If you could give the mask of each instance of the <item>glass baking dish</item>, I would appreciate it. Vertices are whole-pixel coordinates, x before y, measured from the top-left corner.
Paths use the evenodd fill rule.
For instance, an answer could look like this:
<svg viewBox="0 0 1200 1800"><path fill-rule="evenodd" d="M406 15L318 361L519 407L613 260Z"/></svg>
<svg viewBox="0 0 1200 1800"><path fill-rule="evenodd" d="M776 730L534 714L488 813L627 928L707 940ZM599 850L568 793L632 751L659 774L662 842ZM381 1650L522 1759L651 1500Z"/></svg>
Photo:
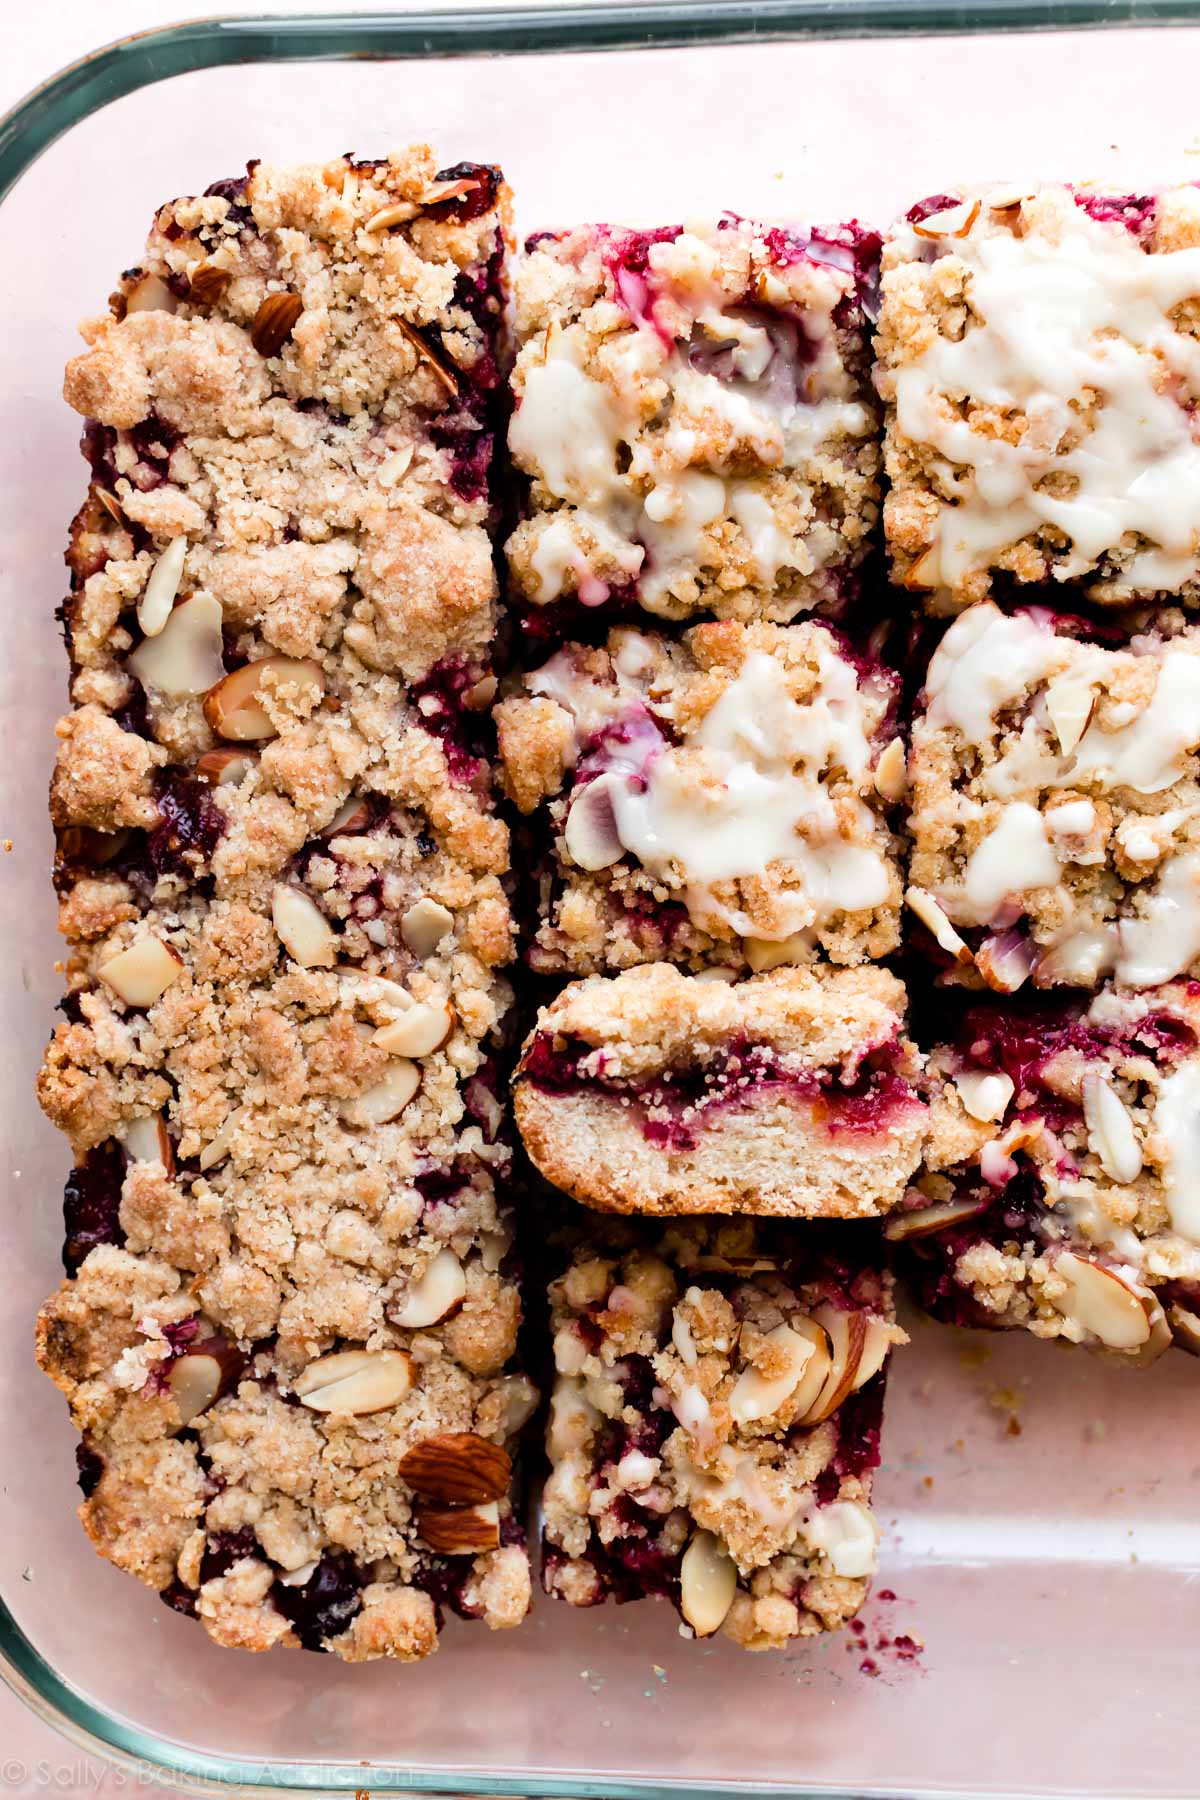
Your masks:
<svg viewBox="0 0 1200 1800"><path fill-rule="evenodd" d="M524 1631L502 1636L451 1623L440 1656L418 1668L357 1667L301 1655L235 1657L95 1558L75 1521L74 1442L60 1400L31 1364L35 1306L56 1281L65 1147L39 1116L30 1087L58 994L44 796L66 674L53 613L65 586L58 558L84 483L76 420L57 397L77 318L100 308L117 272L136 258L154 204L240 170L250 156L288 161L433 138L443 160L499 160L516 187L521 228L593 217L661 221L729 208L749 215L882 218L954 179L1104 177L1124 188L1200 176L1194 131L1195 7L1188 1L911 7L900 0L747 0L747 4L622 6L201 22L130 39L57 76L0 126L0 303L9 366L0 525L8 590L9 649L0 667L4 865L0 918L12 951L1 1052L7 1254L0 1327L0 1671L34 1708L81 1744L169 1774L179 1791L434 1791L573 1795L1178 1796L1195 1793L1192 1646L1200 1546L1191 1511L1200 1465L1192 1365L1177 1354L1143 1377L1024 1339L987 1341L914 1321L914 1346L895 1363L877 1504L886 1540L865 1630L767 1658L683 1641L663 1605L577 1613L540 1601Z"/></svg>

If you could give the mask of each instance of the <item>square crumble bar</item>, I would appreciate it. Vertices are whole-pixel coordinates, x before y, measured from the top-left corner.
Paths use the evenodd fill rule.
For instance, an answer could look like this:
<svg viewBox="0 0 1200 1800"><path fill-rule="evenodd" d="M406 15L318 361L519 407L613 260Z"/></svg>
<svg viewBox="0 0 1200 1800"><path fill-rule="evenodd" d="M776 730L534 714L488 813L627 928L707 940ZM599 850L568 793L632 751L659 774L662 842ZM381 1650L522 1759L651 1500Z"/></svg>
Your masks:
<svg viewBox="0 0 1200 1800"><path fill-rule="evenodd" d="M532 237L514 278L518 341L508 448L527 481L524 517L507 545L511 580L532 630L548 635L592 609L645 611L676 621L703 615L784 621L819 607L837 611L851 596L878 512L879 451L866 345L866 310L873 298L879 238L854 224L828 228L757 224L727 215L715 223L641 231L596 224Z"/></svg>
<svg viewBox="0 0 1200 1800"><path fill-rule="evenodd" d="M884 1230L900 1247L899 1271L928 1311L953 1323L1022 1329L1089 1345L1141 1366L1154 1361L1173 1341L1200 1352L1200 1216L1194 1175L1200 1144L1200 994L1193 983L1176 983L1138 994L1108 987L1088 1000L1062 995L987 1000L968 1008L929 1059L930 1127L923 1174Z"/></svg>
<svg viewBox="0 0 1200 1800"><path fill-rule="evenodd" d="M602 648L569 645L523 679L519 693L496 707L500 754L507 790L523 812L534 814L535 851L545 849L539 873L540 921L529 956L537 970L591 973L656 960L760 969L821 954L848 965L882 957L898 947L901 886L899 843L885 816L904 779L904 751L894 720L899 678L825 626L812 622L786 627L725 621L692 627L679 642L628 627L613 630Z"/></svg>
<svg viewBox="0 0 1200 1800"><path fill-rule="evenodd" d="M1200 960L1200 631L1173 608L1156 614L1122 647L1081 619L1034 608L1005 616L990 600L967 610L951 623L928 665L923 702L912 729L910 902L933 934L939 956L959 978L1010 992L1025 984L1092 986L1109 974L1131 988L1153 987L1194 969Z"/></svg>
<svg viewBox="0 0 1200 1800"><path fill-rule="evenodd" d="M879 1448L887 1358L906 1335L894 1324L890 1278L880 1267L878 1238L867 1246L855 1230L687 1220L662 1231L611 1222L594 1226L550 1290L556 1371L547 1441L551 1470L545 1489L543 1584L552 1595L578 1606L664 1595L680 1610L687 1636L722 1632L745 1649L766 1650L845 1625L864 1601L880 1533L868 1505Z"/></svg>
<svg viewBox="0 0 1200 1800"><path fill-rule="evenodd" d="M475 164L443 171L423 146L383 161L249 172L159 210L141 269L130 271L67 373L66 396L84 415L93 482L71 532L65 625L73 679L51 794L70 991L38 1083L42 1104L77 1152L65 1202L68 1279L41 1312L38 1353L80 1426L81 1517L96 1546L229 1646L301 1645L352 1660L421 1657L436 1648L443 1605L499 1628L519 1624L529 1602L529 1565L511 1499L511 1447L537 1396L513 1362L521 1309L511 1261L510 1156L491 1058L509 1001L508 835L493 811L480 722L495 690L489 664L497 617L490 494L509 199L497 170Z"/></svg>
<svg viewBox="0 0 1200 1800"><path fill-rule="evenodd" d="M943 612L986 597L994 584L1081 583L1092 600L1112 604L1174 596L1191 605L1200 601L1200 451L1192 421L1200 395L1200 194L1191 184L1146 197L1047 185L941 194L919 203L887 234L883 254L876 382L886 406L886 536L896 579Z"/></svg>

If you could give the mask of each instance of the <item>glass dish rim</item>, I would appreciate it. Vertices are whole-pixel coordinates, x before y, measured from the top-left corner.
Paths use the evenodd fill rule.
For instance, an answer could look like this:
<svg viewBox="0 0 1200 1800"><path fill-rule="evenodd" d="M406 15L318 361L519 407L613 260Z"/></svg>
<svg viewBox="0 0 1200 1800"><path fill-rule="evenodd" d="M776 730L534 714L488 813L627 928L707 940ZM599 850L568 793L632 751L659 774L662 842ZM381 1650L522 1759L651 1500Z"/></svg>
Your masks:
<svg viewBox="0 0 1200 1800"><path fill-rule="evenodd" d="M395 12L209 16L136 33L102 46L50 76L0 118L0 204L47 148L93 112L142 88L177 75L238 64L523 54L677 48L803 38L822 39L1200 24L1200 0L599 0L598 5L544 3ZM43 1721L85 1751L132 1772L160 1771L180 1794L235 1790L247 1795L361 1793L364 1777L379 1791L495 1795L512 1790L508 1779L453 1771L388 1770L358 1765L250 1763L181 1747L107 1714L72 1687L40 1654L0 1596L0 1679ZM651 1793L683 1800L718 1800L759 1790L742 1781L709 1785L601 1778L522 1776L524 1794L574 1800L643 1800ZM785 1800L838 1800L828 1789L776 1787Z"/></svg>

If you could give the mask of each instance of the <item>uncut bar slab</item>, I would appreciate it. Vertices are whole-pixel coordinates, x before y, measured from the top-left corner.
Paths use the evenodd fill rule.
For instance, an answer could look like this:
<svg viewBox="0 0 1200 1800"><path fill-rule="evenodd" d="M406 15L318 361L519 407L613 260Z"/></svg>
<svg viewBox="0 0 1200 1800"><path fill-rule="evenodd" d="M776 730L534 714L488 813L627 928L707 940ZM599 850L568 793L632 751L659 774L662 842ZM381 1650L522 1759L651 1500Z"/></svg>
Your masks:
<svg viewBox="0 0 1200 1800"><path fill-rule="evenodd" d="M849 970L782 968L735 983L687 975L661 963L573 983L541 1011L523 1050L514 1091L514 1115L530 1157L548 1179L580 1201L600 1210L651 1214L741 1212L804 1218L875 1217L899 1202L919 1159L927 1114L918 1089L921 1059L904 1032L904 987L879 967Z"/></svg>
<svg viewBox="0 0 1200 1800"><path fill-rule="evenodd" d="M1200 1212L1195 1199L1195 1165L1200 1143L1200 999L1193 983L1176 983L1136 995L1109 988L1087 1001L1064 996L985 1001L969 1009L929 1061L931 1116L924 1173L884 1229L900 1248L900 1269L918 1299L936 1316L960 1324L1019 1329L1097 1347L1138 1366L1153 1362L1174 1340L1193 1353L1200 1349Z"/></svg>
<svg viewBox="0 0 1200 1800"><path fill-rule="evenodd" d="M1200 196L1191 185L1144 197L1046 186L943 193L918 203L888 234L884 245L876 382L886 406L886 536L896 579L942 612L985 597L994 585L1073 582L1101 604L1176 597L1190 605L1200 602L1200 448L1191 425L1200 391L1196 338L1200 311Z"/></svg>
<svg viewBox="0 0 1200 1800"><path fill-rule="evenodd" d="M927 931L925 945L960 979L1011 991L1024 984L1092 986L1109 973L1127 987L1153 987L1197 967L1200 956L1200 633L1176 612L1146 622L1125 647L1112 647L1083 620L1034 608L1007 616L985 601L954 620L932 658L912 736L910 901Z"/></svg>
<svg viewBox="0 0 1200 1800"><path fill-rule="evenodd" d="M593 224L531 238L514 280L518 339L509 450L527 480L524 517L507 546L512 583L533 631L556 635L590 609L640 609L673 620L703 615L784 621L819 607L838 610L853 593L879 507L876 407L868 376L865 315L874 291L879 239L855 224L824 229L752 223L727 215L714 224L641 231Z"/></svg>
<svg viewBox="0 0 1200 1800"><path fill-rule="evenodd" d="M300 1645L356 1660L429 1654L446 1606L499 1628L519 1624L529 1603L529 1568L510 1498L510 1445L537 1397L513 1363L521 1303L510 1270L509 1158L492 1059L509 1001L508 835L494 814L485 745L496 607L489 489L508 194L492 168L441 170L423 147L380 163L266 170L159 211L142 268L130 272L67 373L67 396L86 416L93 484L71 531L65 623L73 682L51 794L70 991L38 1083L44 1110L69 1136L78 1161L65 1195L67 1280L41 1313L38 1354L81 1428L82 1519L97 1548L231 1647Z"/></svg>
<svg viewBox="0 0 1200 1800"><path fill-rule="evenodd" d="M904 780L904 750L894 720L898 678L819 623L783 627L727 621L694 626L679 642L624 626L611 632L603 649L569 645L524 679L517 694L497 707L501 762L509 794L551 842L539 879L541 916L530 956L537 969L589 973L656 960L760 969L819 956L850 965L888 954L899 944L899 841L889 829L885 810Z"/></svg>
<svg viewBox="0 0 1200 1800"><path fill-rule="evenodd" d="M869 1508L873 1469L877 1466L887 1357L906 1338L893 1322L890 1278L881 1268L878 1239L854 1230L686 1220L665 1230L614 1222L594 1225L551 1290L556 1371L547 1438L551 1469L545 1490L543 1583L549 1593L578 1607L661 1595L679 1608L688 1635L723 1633L744 1648L762 1651L842 1626L860 1609L874 1568L879 1532Z"/></svg>

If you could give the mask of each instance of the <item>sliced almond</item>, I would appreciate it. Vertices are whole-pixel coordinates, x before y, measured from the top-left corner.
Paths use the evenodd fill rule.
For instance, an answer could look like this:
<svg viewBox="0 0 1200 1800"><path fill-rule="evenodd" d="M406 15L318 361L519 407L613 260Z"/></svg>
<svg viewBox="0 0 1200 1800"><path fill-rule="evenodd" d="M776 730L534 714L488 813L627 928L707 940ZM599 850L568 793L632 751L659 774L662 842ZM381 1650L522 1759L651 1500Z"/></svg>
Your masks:
<svg viewBox="0 0 1200 1800"><path fill-rule="evenodd" d="M292 1587L305 1586L316 1572L319 1566L319 1559L310 1559L294 1570L279 1574L276 1578L281 1585Z"/></svg>
<svg viewBox="0 0 1200 1800"><path fill-rule="evenodd" d="M865 1346L868 1315L858 1310L844 1311L829 1304L823 1304L814 1310L813 1319L825 1332L829 1346L831 1366L823 1386L801 1421L807 1425L816 1424L833 1414L852 1390Z"/></svg>
<svg viewBox="0 0 1200 1800"><path fill-rule="evenodd" d="M449 1040L455 1021L453 1009L443 1000L415 1003L398 1019L377 1029L372 1040L375 1046L391 1054L416 1058L424 1057L440 1049Z"/></svg>
<svg viewBox="0 0 1200 1800"><path fill-rule="evenodd" d="M1117 957L1119 941L1116 927L1104 926L1096 929L1071 932L1059 942L1037 957L1033 972L1034 985L1042 987L1063 983L1071 985L1093 987L1113 968Z"/></svg>
<svg viewBox="0 0 1200 1800"><path fill-rule="evenodd" d="M1133 1182L1143 1167L1143 1154L1131 1116L1105 1076L1093 1072L1085 1076L1082 1085L1083 1110L1088 1133L1088 1145L1112 1180L1121 1183Z"/></svg>
<svg viewBox="0 0 1200 1800"><path fill-rule="evenodd" d="M167 1378L168 1388L179 1409L184 1427L209 1408L217 1398L222 1384L223 1372L220 1362L211 1354L188 1352L176 1359L170 1366Z"/></svg>
<svg viewBox="0 0 1200 1800"><path fill-rule="evenodd" d="M998 186L987 193L986 200L989 209L996 211L1008 211L1034 196L1035 191L1032 187L1009 184Z"/></svg>
<svg viewBox="0 0 1200 1800"><path fill-rule="evenodd" d="M619 861L626 852L617 830L613 798L624 786L622 778L612 772L607 772L588 782L578 790L570 805L565 824L564 837L566 849L578 867L590 872L602 870Z"/></svg>
<svg viewBox="0 0 1200 1800"><path fill-rule="evenodd" d="M458 177L431 183L422 193L422 205L426 207L472 194L481 186L480 178L468 177Z"/></svg>
<svg viewBox="0 0 1200 1800"><path fill-rule="evenodd" d="M1063 755L1068 756L1074 751L1087 726L1096 702L1096 693L1091 685L1067 674L1053 681L1046 691L1045 704Z"/></svg>
<svg viewBox="0 0 1200 1800"><path fill-rule="evenodd" d="M973 960L970 948L954 927L944 910L936 899L924 889L910 886L906 894L906 902L909 908L931 933L938 945L960 963L967 964Z"/></svg>
<svg viewBox="0 0 1200 1800"><path fill-rule="evenodd" d="M1066 1294L1052 1302L1059 1312L1109 1348L1116 1350L1135 1350L1145 1344L1151 1336L1151 1323L1141 1297L1112 1269L1069 1252L1058 1255L1053 1270L1066 1284Z"/></svg>
<svg viewBox="0 0 1200 1800"><path fill-rule="evenodd" d="M403 913L400 924L402 938L407 948L422 961L432 956L454 924L453 914L445 907L426 897L422 897Z"/></svg>
<svg viewBox="0 0 1200 1800"><path fill-rule="evenodd" d="M161 1163L169 1175L175 1166L172 1142L160 1113L137 1117L127 1122L119 1129L117 1135L128 1158L134 1162Z"/></svg>
<svg viewBox="0 0 1200 1800"><path fill-rule="evenodd" d="M914 222L912 227L915 234L929 240L944 238L962 238L968 235L980 212L980 200L976 197Z"/></svg>
<svg viewBox="0 0 1200 1800"><path fill-rule="evenodd" d="M913 563L902 578L902 584L905 589L910 591L935 589L941 584L941 572L939 547L935 544L928 547Z"/></svg>
<svg viewBox="0 0 1200 1800"><path fill-rule="evenodd" d="M965 1197L892 1214L885 1222L883 1235L891 1241L901 1241L926 1236L966 1222L986 1211L991 1202L987 1197Z"/></svg>
<svg viewBox="0 0 1200 1800"><path fill-rule="evenodd" d="M168 285L155 274L145 273L124 296L126 315L142 311L158 310L174 313L177 307L177 302Z"/></svg>
<svg viewBox="0 0 1200 1800"><path fill-rule="evenodd" d="M467 1504L499 1498L507 1491L511 1477L511 1459L502 1447L471 1432L447 1432L428 1436L413 1446L399 1461L398 1470L403 1480L419 1495L450 1504Z"/></svg>
<svg viewBox="0 0 1200 1800"><path fill-rule="evenodd" d="M147 936L110 958L98 968L97 975L114 993L128 1005L140 1008L149 1008L183 972L183 962L176 952L155 936Z"/></svg>
<svg viewBox="0 0 1200 1800"><path fill-rule="evenodd" d="M743 951L750 969L756 973L765 972L780 966L801 966L811 961L813 954L813 939L811 931L802 930L778 941L749 937L742 940Z"/></svg>
<svg viewBox="0 0 1200 1800"><path fill-rule="evenodd" d="M172 609L158 634L147 638L127 657L127 665L142 684L171 698L203 694L224 676L222 616L221 604L210 594L198 594Z"/></svg>
<svg viewBox="0 0 1200 1800"><path fill-rule="evenodd" d="M408 1352L395 1350L372 1352L360 1349L327 1355L308 1365L294 1383L294 1391L307 1407L319 1412L364 1415L394 1407L404 1400L413 1387L413 1363Z"/></svg>
<svg viewBox="0 0 1200 1800"><path fill-rule="evenodd" d="M1200 1314L1177 1303L1170 1303L1167 1309L1167 1316L1176 1345L1191 1355L1200 1356Z"/></svg>
<svg viewBox="0 0 1200 1800"><path fill-rule="evenodd" d="M200 1152L198 1160L200 1169L204 1172L218 1165L229 1153L243 1114L244 1108L237 1107L230 1110L216 1132Z"/></svg>
<svg viewBox="0 0 1200 1800"><path fill-rule="evenodd" d="M259 305L250 330L250 340L255 350L265 357L274 357L290 336L303 311L303 303L299 295L288 291L268 293Z"/></svg>
<svg viewBox="0 0 1200 1800"><path fill-rule="evenodd" d="M730 1414L735 1424L742 1425L773 1416L791 1397L814 1354L814 1345L812 1341L795 1333L785 1322L766 1334L765 1342L772 1347L775 1355L785 1358L784 1367L778 1375L768 1377L752 1367L746 1368L738 1378L729 1397Z"/></svg>
<svg viewBox="0 0 1200 1800"><path fill-rule="evenodd" d="M420 361L427 365L451 398L457 397L459 390L459 376L444 363L416 328L402 318L396 316L392 322L408 340Z"/></svg>
<svg viewBox="0 0 1200 1800"><path fill-rule="evenodd" d="M463 691L461 698L463 706L470 711L485 711L492 705L498 690L498 680L493 674L483 677Z"/></svg>
<svg viewBox="0 0 1200 1800"><path fill-rule="evenodd" d="M1028 979L1037 955L1035 946L1015 931L988 936L981 944L974 954L975 965L987 985L994 991L1008 994L1017 991Z"/></svg>
<svg viewBox="0 0 1200 1800"><path fill-rule="evenodd" d="M394 451L380 463L376 475L379 485L386 489L396 486L407 472L413 460L413 446L409 443Z"/></svg>
<svg viewBox="0 0 1200 1800"><path fill-rule="evenodd" d="M717 1536L706 1530L700 1530L694 1534L682 1558L680 1568L680 1611L698 1637L710 1636L719 1629L729 1612L737 1590L737 1567Z"/></svg>
<svg viewBox="0 0 1200 1800"><path fill-rule="evenodd" d="M96 485L92 490L96 498L115 524L122 528L126 526L127 521L119 502L113 494L103 487Z"/></svg>
<svg viewBox="0 0 1200 1800"><path fill-rule="evenodd" d="M1002 1119L1015 1090L1014 1083L1007 1074L964 1070L954 1074L953 1082L966 1112L978 1122L990 1123Z"/></svg>
<svg viewBox="0 0 1200 1800"><path fill-rule="evenodd" d="M450 1507L422 1504L415 1509L415 1521L418 1533L428 1548L441 1555L478 1555L497 1548L500 1542L499 1509L496 1500L465 1507Z"/></svg>
<svg viewBox="0 0 1200 1800"><path fill-rule="evenodd" d="M390 1315L395 1324L406 1329L425 1329L451 1316L460 1309L466 1294L466 1277L461 1261L448 1247L439 1252L432 1260L419 1280L410 1289L402 1306Z"/></svg>
<svg viewBox="0 0 1200 1800"><path fill-rule="evenodd" d="M399 201L387 205L373 215L365 222L363 229L372 234L387 231L399 225L408 223L420 215L420 207L410 202Z"/></svg>
<svg viewBox="0 0 1200 1800"><path fill-rule="evenodd" d="M217 748L204 752L198 759L195 766L196 777L213 785L239 785L256 765L256 759L252 753L231 748Z"/></svg>
<svg viewBox="0 0 1200 1800"><path fill-rule="evenodd" d="M276 728L260 702L269 677L274 686L293 685L301 689L306 705L312 710L324 695L324 679L319 663L274 655L242 666L216 683L206 694L203 705L205 717L213 731L225 739L239 742L269 739L276 735Z"/></svg>
<svg viewBox="0 0 1200 1800"><path fill-rule="evenodd" d="M851 1391L858 1391L881 1370L892 1348L908 1341L906 1333L898 1326L884 1319L869 1315L866 1320L864 1341L858 1366L855 1372Z"/></svg>
<svg viewBox="0 0 1200 1800"><path fill-rule="evenodd" d="M180 535L174 538L157 560L137 607L138 624L145 637L152 638L161 633L171 615L182 577L188 542L185 536Z"/></svg>
<svg viewBox="0 0 1200 1800"><path fill-rule="evenodd" d="M889 802L899 802L907 792L907 768L904 744L900 738L893 738L878 758L874 773L874 785L881 798Z"/></svg>
<svg viewBox="0 0 1200 1800"><path fill-rule="evenodd" d="M1141 1297L1150 1325L1149 1337L1137 1351L1125 1353L1123 1360L1134 1367L1141 1368L1152 1366L1171 1346L1174 1340L1173 1329L1166 1315L1154 1296L1148 1292Z"/></svg>
<svg viewBox="0 0 1200 1800"><path fill-rule="evenodd" d="M539 1391L526 1376L518 1374L501 1377L492 1394L500 1393L503 1403L503 1411L497 1427L506 1438L512 1438L526 1425L536 1412L540 1398Z"/></svg>
<svg viewBox="0 0 1200 1800"><path fill-rule="evenodd" d="M370 824L371 812L370 804L364 799L353 794L343 804L320 834L325 837L354 834L364 829Z"/></svg>
<svg viewBox="0 0 1200 1800"><path fill-rule="evenodd" d="M302 967L332 967L336 959L337 937L324 914L308 894L288 884L280 883L272 890L272 916L277 934L291 958Z"/></svg>
<svg viewBox="0 0 1200 1800"><path fill-rule="evenodd" d="M342 1120L350 1126L369 1127L384 1124L399 1116L415 1096L421 1084L421 1071L417 1064L407 1059L398 1057L390 1065L381 1080L352 1099L343 1101L339 1109Z"/></svg>
<svg viewBox="0 0 1200 1800"><path fill-rule="evenodd" d="M813 1352L791 1397L790 1412L793 1420L803 1423L807 1422L807 1416L827 1382L832 1366L829 1339L823 1327L813 1318L797 1316L791 1320L792 1331L810 1341Z"/></svg>

